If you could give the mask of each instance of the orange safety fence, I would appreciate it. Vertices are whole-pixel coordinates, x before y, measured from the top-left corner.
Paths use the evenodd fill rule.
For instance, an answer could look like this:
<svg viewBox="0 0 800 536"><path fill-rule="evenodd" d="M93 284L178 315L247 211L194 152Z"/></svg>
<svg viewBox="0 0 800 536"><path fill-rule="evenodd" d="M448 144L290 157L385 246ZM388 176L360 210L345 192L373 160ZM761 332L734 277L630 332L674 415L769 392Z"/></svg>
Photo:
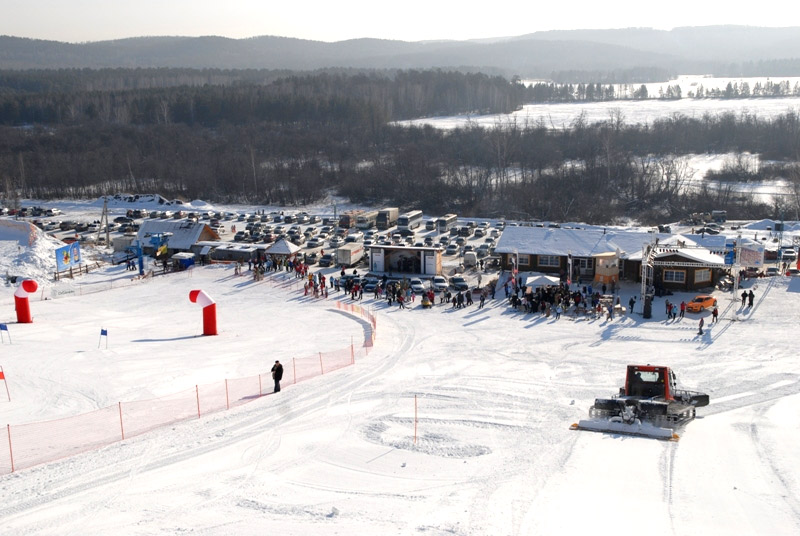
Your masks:
<svg viewBox="0 0 800 536"><path fill-rule="evenodd" d="M92 450L174 423L191 419L244 404L272 392L274 385L270 372L253 376L219 381L154 399L124 402L84 414L48 421L16 425L7 425L0 434L0 474L6 474ZM336 302L336 308L361 317L370 325L362 346L357 347L352 343L346 348L293 359L283 363L284 367L283 385L295 384L354 364L357 357L367 356L374 342L377 320L375 314L366 307Z"/></svg>

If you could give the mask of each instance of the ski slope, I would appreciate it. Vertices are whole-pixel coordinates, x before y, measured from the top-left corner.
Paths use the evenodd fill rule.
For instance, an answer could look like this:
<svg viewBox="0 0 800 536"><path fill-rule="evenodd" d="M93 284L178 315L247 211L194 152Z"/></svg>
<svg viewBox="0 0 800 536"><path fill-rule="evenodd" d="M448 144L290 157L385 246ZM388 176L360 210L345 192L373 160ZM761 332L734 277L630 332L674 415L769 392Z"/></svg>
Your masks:
<svg viewBox="0 0 800 536"><path fill-rule="evenodd" d="M697 335L698 314L666 322L662 298L657 298L649 321L636 314L614 319L554 319L512 311L501 298L458 310L439 304L432 310L390 308L365 296L363 305L374 306L379 321L374 350L353 365L294 385L235 408L164 427L96 450L0 477L0 514L4 534L354 534L615 534L645 527L649 535L716 534L800 534L800 372L792 339L800 316L800 278L776 277L746 282L757 296L751 311L720 292L720 322ZM0 358L8 379L12 402L0 398L0 423L13 425L72 416L117 403L167 395L204 382L266 372L275 360L341 348L364 335L363 323L336 310L332 302L304 297L302 293L233 273L233 268L216 264L133 284L123 266L102 268L69 285L109 289L31 302L34 324L15 324L11 286L0 293L0 320L10 326ZM682 387L708 392L712 400L673 442L568 430L570 424L584 418L595 397L613 395L624 380L626 364L649 363L672 366ZM187 298L191 289L203 289L217 301L219 336L203 338L200 309ZM639 289L627 284L621 290L622 304ZM97 343L101 326L109 330L108 348ZM693 296L676 294L671 301Z"/></svg>

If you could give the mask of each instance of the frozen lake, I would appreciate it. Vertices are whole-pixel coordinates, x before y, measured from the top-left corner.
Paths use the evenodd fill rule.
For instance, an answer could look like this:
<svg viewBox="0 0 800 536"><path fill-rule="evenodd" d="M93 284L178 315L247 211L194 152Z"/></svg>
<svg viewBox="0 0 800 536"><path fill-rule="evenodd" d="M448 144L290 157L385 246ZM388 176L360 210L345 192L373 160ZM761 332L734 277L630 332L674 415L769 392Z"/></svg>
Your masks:
<svg viewBox="0 0 800 536"><path fill-rule="evenodd" d="M515 122L519 125L542 123L549 128L559 129L568 128L583 114L588 124L606 120L617 110L621 112L626 123L631 124L651 123L655 120L679 114L691 117L701 117L706 114L714 115L732 112L738 114L746 113L762 117L774 117L792 110L796 112L800 109L800 98L796 97L781 98L733 99L705 99L653 100L568 103L525 105L519 110L509 114L447 116L424 118L400 122L396 124L417 125L429 125L442 129L451 129L466 126L470 124L491 127Z"/></svg>

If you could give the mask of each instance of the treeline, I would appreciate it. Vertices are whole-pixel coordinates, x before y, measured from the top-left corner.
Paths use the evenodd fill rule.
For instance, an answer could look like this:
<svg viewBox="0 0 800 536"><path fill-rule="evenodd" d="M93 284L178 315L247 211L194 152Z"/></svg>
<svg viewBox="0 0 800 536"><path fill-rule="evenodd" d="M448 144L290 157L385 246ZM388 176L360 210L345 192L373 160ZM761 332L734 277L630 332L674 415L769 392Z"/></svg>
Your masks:
<svg viewBox="0 0 800 536"><path fill-rule="evenodd" d="M337 192L359 202L421 208L432 213L455 212L466 215L498 215L607 224L631 217L646 222L670 221L694 212L725 209L731 218L758 218L778 215L778 208L798 211L800 195L779 198L786 206L765 206L723 184L699 180L682 155L701 153L751 153L786 165L769 172L800 186L800 176L794 163L800 160L800 117L792 111L770 119L744 113L688 117L677 114L642 125L626 124L622 115L615 112L605 121L591 125L580 115L567 130L551 130L540 124L515 124L489 129L472 126L451 130L393 125L390 119L421 115L441 109L501 109L505 112L524 97L519 84L481 75L411 71L389 79L366 74L350 76L325 74L283 77L267 85L181 87L126 91L43 93L5 96L0 119L0 183L7 203L14 198L88 198L117 193L158 193L166 197L226 202L306 204ZM739 180L757 180L761 171L751 166Z"/></svg>
<svg viewBox="0 0 800 536"><path fill-rule="evenodd" d="M277 123L347 121L354 116L363 116L381 122L433 115L467 113L503 113L512 111L523 103L521 87L500 77L466 73L434 71L401 71L391 77L381 74L323 74L281 77L264 84L245 82L231 85L173 86L134 90L7 92L0 95L0 125L76 125L88 122L127 125L174 124L216 126L222 123L245 124L265 121ZM115 80L115 73L108 73Z"/></svg>
<svg viewBox="0 0 800 536"><path fill-rule="evenodd" d="M638 100L651 99L670 100L681 99L683 95L680 85L674 84L659 88L658 92L649 92L646 85L585 83L571 84L573 83L561 84L550 82L539 82L526 87L524 94L527 102L546 103L591 102L622 100ZM774 82L768 80L763 83L756 81L751 88L749 82L729 82L724 89L718 88L706 88L700 83L695 90L687 91L686 97L700 99L779 98L800 96L800 83L791 84L788 80Z"/></svg>
<svg viewBox="0 0 800 536"><path fill-rule="evenodd" d="M570 130L549 130L538 126L472 127L444 131L426 127L403 127L384 124L373 126L360 115L347 122L310 125L259 122L245 125L224 124L214 128L176 124L125 125L99 124L60 127L0 128L0 173L8 200L16 195L32 198L90 198L109 193L159 193L169 198L204 199L214 202L303 204L322 199L333 190L357 202L421 208L432 213L455 212L466 215L498 215L607 224L629 218L655 223L678 219L693 212L726 209L731 218L760 218L798 211L800 195L781 197L781 207L761 205L750 196L737 195L730 186L701 180L680 155L710 151L760 153L764 159L797 161L800 156L800 118L790 113L773 119L728 115L693 118L678 116L644 125L626 125L619 117L593 126L578 118ZM797 167L788 163L781 172L793 184L800 184ZM743 180L758 180L761 176L751 171Z"/></svg>

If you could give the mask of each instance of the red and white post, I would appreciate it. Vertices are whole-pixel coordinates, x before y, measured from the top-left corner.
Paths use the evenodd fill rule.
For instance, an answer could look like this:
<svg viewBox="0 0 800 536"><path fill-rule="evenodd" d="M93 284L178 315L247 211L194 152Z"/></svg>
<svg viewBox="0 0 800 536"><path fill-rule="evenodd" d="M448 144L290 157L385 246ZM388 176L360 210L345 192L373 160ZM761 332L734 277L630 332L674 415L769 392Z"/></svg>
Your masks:
<svg viewBox="0 0 800 536"><path fill-rule="evenodd" d="M17 323L32 323L32 317L29 302L29 295L36 292L38 288L37 282L30 279L28 279L23 281L14 293L17 318Z"/></svg>
<svg viewBox="0 0 800 536"><path fill-rule="evenodd" d="M191 302L197 303L203 307L203 336L213 335L217 335L216 306L215 301L202 290L191 290L189 297Z"/></svg>

